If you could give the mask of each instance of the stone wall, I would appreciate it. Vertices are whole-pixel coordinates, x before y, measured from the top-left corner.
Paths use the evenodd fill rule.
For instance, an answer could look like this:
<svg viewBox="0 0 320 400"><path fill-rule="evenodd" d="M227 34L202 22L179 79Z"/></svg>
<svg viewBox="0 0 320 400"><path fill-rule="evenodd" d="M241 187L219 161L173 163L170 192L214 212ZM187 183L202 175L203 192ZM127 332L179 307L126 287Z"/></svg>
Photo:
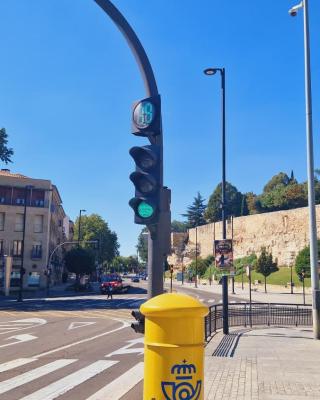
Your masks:
<svg viewBox="0 0 320 400"><path fill-rule="evenodd" d="M269 252L272 252L274 258L278 258L278 265L290 265L294 260L298 252L303 248L309 244L309 218L308 207L298 209L259 214L234 218L233 225L231 221L227 221L227 238L232 238L232 224L233 226L234 252L234 259L239 258L254 253L259 254L262 246L265 246ZM213 240L222 239L222 223L220 222L201 226L197 228L198 251L201 257L205 257L213 253ZM196 239L196 229L189 229L189 236L188 247L195 247ZM320 204L317 207L317 222L318 238L320 238Z"/></svg>

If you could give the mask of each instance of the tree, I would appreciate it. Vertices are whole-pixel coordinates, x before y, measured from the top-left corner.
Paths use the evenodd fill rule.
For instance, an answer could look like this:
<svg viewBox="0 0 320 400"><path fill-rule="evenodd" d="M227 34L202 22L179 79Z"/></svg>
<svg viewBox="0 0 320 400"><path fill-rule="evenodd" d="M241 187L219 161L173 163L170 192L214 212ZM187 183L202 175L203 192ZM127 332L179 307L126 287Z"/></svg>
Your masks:
<svg viewBox="0 0 320 400"><path fill-rule="evenodd" d="M0 160L6 163L7 164L12 162L11 157L13 156L14 152L12 148L8 148L7 146L8 140L8 136L6 132L5 128L1 128L0 131Z"/></svg>
<svg viewBox="0 0 320 400"><path fill-rule="evenodd" d="M225 196L226 200L225 209L225 215L226 217L231 215L236 216L244 215L248 215L248 209L246 201L243 201L243 194L237 190L237 188L226 181L226 189ZM223 184L219 183L209 199L208 205L205 212L205 219L211 222L216 222L221 220L221 195L222 185Z"/></svg>
<svg viewBox="0 0 320 400"><path fill-rule="evenodd" d="M187 232L188 226L186 222L179 221L175 220L174 219L171 223L171 230L172 232L176 232L180 233Z"/></svg>
<svg viewBox="0 0 320 400"><path fill-rule="evenodd" d="M187 218L187 225L189 228L193 228L198 226L203 225L207 222L206 221L204 217L204 214L206 207L205 203L204 205L205 199L201 196L200 192L198 192L196 197L194 197L194 199L193 203L189 206L188 206L186 214L182 214L182 216Z"/></svg>
<svg viewBox="0 0 320 400"><path fill-rule="evenodd" d="M256 214L261 212L261 205L258 196L252 192L248 192L246 193L245 194L245 199L247 207L248 213L248 214L253 215L251 214Z"/></svg>
<svg viewBox="0 0 320 400"><path fill-rule="evenodd" d="M266 287L266 280L269 275L274 272L278 271L279 269L276 262L273 262L273 259L272 254L267 252L265 247L261 247L261 253L256 262L255 267L256 272L261 273L264 277L265 289L265 293L267 292Z"/></svg>
<svg viewBox="0 0 320 400"><path fill-rule="evenodd" d="M278 187L280 186L281 187L286 186L290 183L290 179L286 173L281 172L276 175L274 175L268 183L264 186L263 193L267 193L272 191Z"/></svg>
<svg viewBox="0 0 320 400"><path fill-rule="evenodd" d="M111 231L107 223L100 215L96 214L92 214L88 216L87 215L81 216L81 240L85 241L89 241L96 240L99 242L99 248L97 252L98 261L101 265L105 261L110 262L115 256L119 255L119 245L117 235L115 232ZM78 230L79 226L79 218L77 218L75 222L74 228L74 239L78 241L79 234ZM92 249L92 245L84 243L84 247L88 248L91 247Z"/></svg>
<svg viewBox="0 0 320 400"><path fill-rule="evenodd" d="M140 258L143 262L147 262L148 258L148 230L145 226L140 233L138 237L138 242L136 246L137 251Z"/></svg>
<svg viewBox="0 0 320 400"><path fill-rule="evenodd" d="M305 273L305 277L309 277L311 276L310 263L310 246L307 246L301 250L298 254L295 261L295 270L297 274L300 274L304 269ZM318 261L320 258L320 240L318 240Z"/></svg>
<svg viewBox="0 0 320 400"><path fill-rule="evenodd" d="M79 278L83 275L92 273L95 269L94 260L94 256L92 251L85 249L81 247L77 247L70 250L66 253L65 258L65 265L68 271L76 274L76 280L77 286L79 282Z"/></svg>

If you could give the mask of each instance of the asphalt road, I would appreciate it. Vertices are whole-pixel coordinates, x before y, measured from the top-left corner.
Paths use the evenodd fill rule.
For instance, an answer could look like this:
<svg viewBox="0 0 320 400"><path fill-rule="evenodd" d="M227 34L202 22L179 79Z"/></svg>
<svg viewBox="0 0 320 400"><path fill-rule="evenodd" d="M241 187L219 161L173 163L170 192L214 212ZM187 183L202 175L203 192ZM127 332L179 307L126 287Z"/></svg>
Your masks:
<svg viewBox="0 0 320 400"><path fill-rule="evenodd" d="M13 300L0 302L0 400L49 400L53 399L66 400L118 400L142 400L143 362L143 336L135 333L130 326L132 320L131 311L138 308L147 298L147 282L143 281L134 285L127 294L114 295L113 300L107 300L105 295L100 295L96 286L96 295L64 296L52 298L32 298L19 303ZM195 291L186 287L176 287L175 289L196 297L208 305L220 302L221 296L201 291ZM236 297L229 300L236 301Z"/></svg>

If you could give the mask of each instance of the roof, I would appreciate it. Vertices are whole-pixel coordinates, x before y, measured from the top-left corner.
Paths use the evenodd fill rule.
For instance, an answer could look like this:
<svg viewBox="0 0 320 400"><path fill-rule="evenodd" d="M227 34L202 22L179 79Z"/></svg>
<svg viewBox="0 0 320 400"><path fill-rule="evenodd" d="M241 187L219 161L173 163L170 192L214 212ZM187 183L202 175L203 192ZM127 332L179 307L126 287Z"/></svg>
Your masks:
<svg viewBox="0 0 320 400"><path fill-rule="evenodd" d="M18 173L11 173L10 170L6 169L1 169L0 172L0 176L14 177L19 178L28 178L28 177Z"/></svg>

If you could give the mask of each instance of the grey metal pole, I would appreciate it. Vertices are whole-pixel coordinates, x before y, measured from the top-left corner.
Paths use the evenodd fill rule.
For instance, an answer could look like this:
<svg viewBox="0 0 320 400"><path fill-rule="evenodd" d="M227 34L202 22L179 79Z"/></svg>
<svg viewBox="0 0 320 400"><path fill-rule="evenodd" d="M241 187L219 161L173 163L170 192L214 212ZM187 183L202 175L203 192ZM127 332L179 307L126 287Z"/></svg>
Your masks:
<svg viewBox="0 0 320 400"><path fill-rule="evenodd" d="M308 190L309 218L310 246L310 256L311 278L311 284L313 297L312 302L313 326L314 339L320 339L320 302L319 279L317 268L318 253L317 244L316 208L315 203L314 178L313 140L312 123L312 105L311 82L310 55L309 27L308 4L308 0L304 0L304 48L305 70L305 87L306 109L306 126L307 148Z"/></svg>
<svg viewBox="0 0 320 400"><path fill-rule="evenodd" d="M226 229L225 202L226 198L225 194L226 184L226 174L225 139L225 77L225 68L220 69L221 77L222 101L222 188L221 197L222 219L222 227L223 239L226 239ZM222 286L223 308L223 334L229 334L228 309L228 276L223 274L222 281Z"/></svg>
<svg viewBox="0 0 320 400"><path fill-rule="evenodd" d="M27 201L27 194L29 187L27 186L25 187L24 198L24 204L23 225L23 233L21 253L21 264L20 268L19 287L19 291L17 301L22 303L23 299L22 293L23 291L23 285L24 265L24 260L25 240L26 221Z"/></svg>

